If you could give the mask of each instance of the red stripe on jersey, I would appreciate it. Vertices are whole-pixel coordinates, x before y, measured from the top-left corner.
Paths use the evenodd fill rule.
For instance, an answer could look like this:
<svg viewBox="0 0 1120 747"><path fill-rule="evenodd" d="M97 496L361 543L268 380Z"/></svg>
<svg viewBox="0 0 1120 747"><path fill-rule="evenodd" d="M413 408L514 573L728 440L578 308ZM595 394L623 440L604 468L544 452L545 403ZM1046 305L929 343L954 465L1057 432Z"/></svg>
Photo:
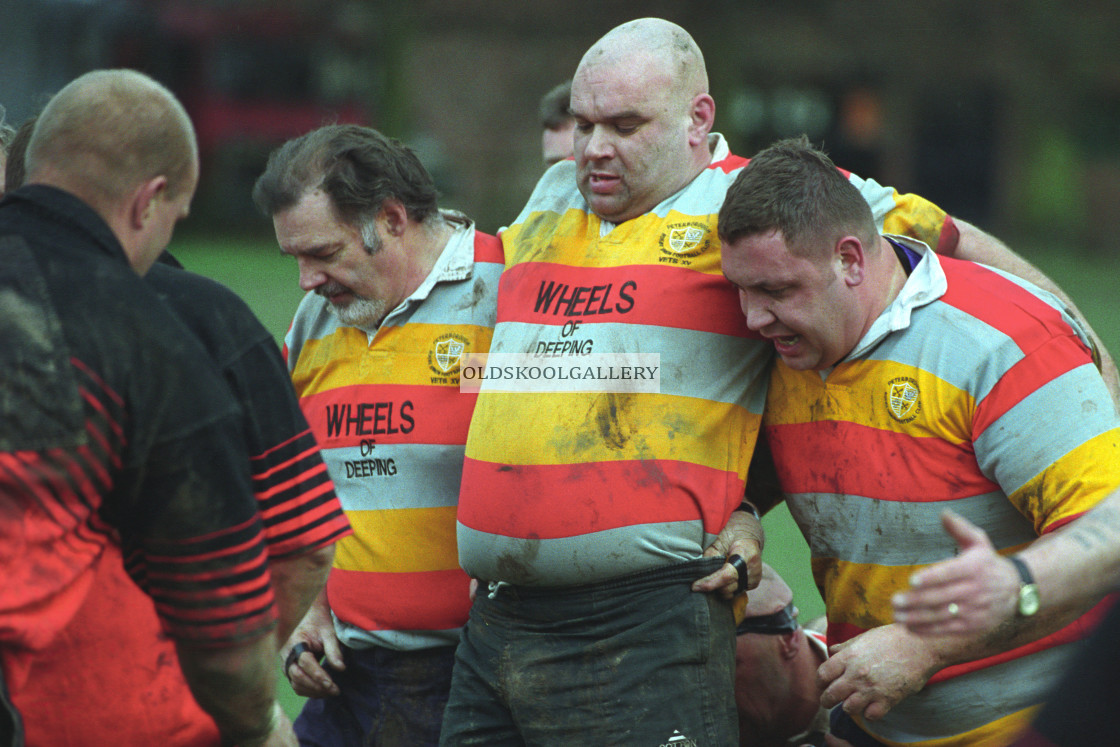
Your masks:
<svg viewBox="0 0 1120 747"><path fill-rule="evenodd" d="M267 489L259 490L256 494L258 500L266 500L274 496L279 493L298 487L303 483L326 471L326 464L320 461L315 465L313 469L307 470L285 481L273 483ZM254 480L259 480L259 476L254 476Z"/></svg>
<svg viewBox="0 0 1120 747"><path fill-rule="evenodd" d="M75 534L83 539L100 545L104 541L98 535L113 532L112 528L101 517L97 510L102 502L101 494L105 487L96 485L97 475L91 475L83 466L93 460L88 458L88 446L81 446L75 454L70 454L60 449L51 449L51 455L66 472L69 477L69 483L73 490L74 506L79 514L80 523L76 526Z"/></svg>
<svg viewBox="0 0 1120 747"><path fill-rule="evenodd" d="M10 453L0 453L0 465L11 477L7 482L13 480L22 486L15 494L18 501L20 494L34 500L45 515L65 533L81 525L100 504L100 496L91 504L87 504L81 497L71 479L69 463L72 457L63 450L52 449L45 453L26 451Z"/></svg>
<svg viewBox="0 0 1120 747"><path fill-rule="evenodd" d="M80 462L78 457L84 457L88 451L88 447L84 446L79 448L77 454L69 454L60 449L51 449L50 454L66 472L69 478L69 482L76 496L87 506L97 506L101 503L100 493L102 488L95 483L95 477L90 475L84 467L86 460L82 458Z"/></svg>
<svg viewBox="0 0 1120 747"><path fill-rule="evenodd" d="M1107 597L1072 623L1045 637L1006 652L942 669L930 678L929 683L936 683L1054 647L1083 639L1100 623L1118 597L1115 593ZM865 629L855 625L830 621L828 627L828 642L829 646L847 641L863 633Z"/></svg>
<svg viewBox="0 0 1120 747"><path fill-rule="evenodd" d="M204 581L247 572L252 569L264 552L262 536L254 535L242 542L215 550L191 555L173 556L147 554L148 579L153 580L157 579L173 582L196 580ZM223 565L219 570L199 572L195 567L210 561L218 561ZM239 555L245 556L240 560L229 566L229 559ZM176 570L185 565L188 566L186 571ZM259 551L254 546L262 542L262 546Z"/></svg>
<svg viewBox="0 0 1120 747"><path fill-rule="evenodd" d="M118 407L123 408L125 403L123 398L111 388L107 384L95 371L90 368L82 361L75 357L71 357L70 360L71 365L83 372L98 388L102 392Z"/></svg>
<svg viewBox="0 0 1120 747"><path fill-rule="evenodd" d="M255 597L232 604L230 599L222 600L221 605L209 619L186 618L181 616L182 609L157 603L156 608L170 636L174 638L217 647L244 640L256 638L274 626L277 616L270 586L265 597Z"/></svg>
<svg viewBox="0 0 1120 747"><path fill-rule="evenodd" d="M827 628L827 642L830 647L851 639L866 631L866 629L847 623L837 622L829 620Z"/></svg>
<svg viewBox="0 0 1120 747"><path fill-rule="evenodd" d="M978 319L1010 337L1026 355L1053 338L1075 335L1058 310L1028 291L990 269L970 262L941 258L948 282L947 290L940 300ZM1089 360L1089 350L1085 348L1085 358Z"/></svg>
<svg viewBox="0 0 1120 747"><path fill-rule="evenodd" d="M313 437L309 428L269 448L257 455L250 456L251 462L256 462L267 458L276 452L307 437ZM254 474L262 477L265 476L275 469L281 469L289 463L303 457L310 451L315 451L316 445L312 444L298 454L264 472L256 472L254 469Z"/></svg>
<svg viewBox="0 0 1120 747"><path fill-rule="evenodd" d="M164 603L177 607L177 616L181 619L205 619L226 614L217 605L226 604L222 598L234 597L248 599L252 597L264 598L266 592L271 593L271 583L267 573L253 573L249 576L234 576L226 577L214 575L205 579L206 584L191 582L184 585L168 586L153 588L152 596L157 597ZM252 571L259 562L254 559L253 563L246 563L245 567ZM259 561L264 561L263 554ZM222 581L217 584L211 581Z"/></svg>
<svg viewBox="0 0 1120 747"><path fill-rule="evenodd" d="M477 397L477 393L461 393L457 386L404 385L351 385L303 396L300 404L321 448L356 447L373 438L378 443L441 444L462 444Z"/></svg>
<svg viewBox="0 0 1120 747"><path fill-rule="evenodd" d="M469 598L469 577L460 569L395 573L345 570L332 567L328 581L328 599L331 609L344 621L365 630L446 630L460 627L466 622L471 602Z"/></svg>
<svg viewBox="0 0 1120 747"><path fill-rule="evenodd" d="M474 262L493 263L504 265L504 250L500 239L494 236L486 234L476 230L474 241Z"/></svg>
<svg viewBox="0 0 1120 747"><path fill-rule="evenodd" d="M1010 368L1000 379L977 407L973 428L973 439L977 438L994 422L1037 389L1067 372L1083 365L1091 363L1088 351L1078 338L1069 335L1050 339L1041 347L1030 351L1028 355Z"/></svg>
<svg viewBox="0 0 1120 747"><path fill-rule="evenodd" d="M575 267L543 262L524 262L507 269L501 277L497 322L518 322L559 326L575 317L586 323L617 323L687 329L739 337L759 337L747 329L735 288L721 275L707 274L685 268L653 265L635 265L616 267Z"/></svg>
<svg viewBox="0 0 1120 747"><path fill-rule="evenodd" d="M160 541L165 546L175 547L176 555L163 555L150 550L146 552L149 562L166 562L166 563L203 561L233 552L239 552L259 538L260 532L259 526L253 526L261 519L255 510L253 515L240 523L207 534L189 538ZM213 551L203 550L190 555L189 548L217 542L221 546L219 550ZM242 539L236 541L237 550L230 546L230 538L239 534L243 535Z"/></svg>
<svg viewBox="0 0 1120 747"><path fill-rule="evenodd" d="M742 495L744 484L736 474L680 461L662 460L638 460L556 465L509 466L465 458L458 520L466 526L482 532L520 538L555 538L572 537L615 528L654 523L702 520L705 532L719 533L728 515L719 506L715 513L704 514L705 507L713 505L713 496ZM513 511L497 513L490 510L493 495L523 495L529 497ZM571 485L578 485L589 497L587 501L572 491ZM681 486L667 492L664 486Z"/></svg>
<svg viewBox="0 0 1120 747"><path fill-rule="evenodd" d="M90 478L98 483L100 490L106 492L112 488L112 478L106 465L98 455L94 454L89 446L83 446L77 450L77 455L82 461L83 468ZM110 463L115 468L120 468L120 458L118 454L109 454Z"/></svg>
<svg viewBox="0 0 1120 747"><path fill-rule="evenodd" d="M999 490L999 486L983 477L977 467L971 444L955 445L936 437L921 438L842 421L767 426L766 430L784 491L788 493L836 493L865 496L876 500L915 502L954 500ZM796 469L783 469L784 464L796 465ZM804 460L804 455L813 455L809 461Z"/></svg>
<svg viewBox="0 0 1120 747"><path fill-rule="evenodd" d="M268 574L255 574L239 580L234 576L228 577L213 575L206 579L207 582L220 580L221 584L207 583L205 587L195 583L171 586L162 586L153 588L153 597L158 598L162 604L168 604L176 609L176 616L184 620L203 620L226 614L220 607L228 597L249 598L263 598L271 588ZM219 595L224 598L215 599ZM150 574L149 579L155 576Z"/></svg>
<svg viewBox="0 0 1120 747"><path fill-rule="evenodd" d="M96 427L95 424L87 420L84 427L87 435L96 446L105 454L105 458L109 460L111 465L115 469L120 469L121 463L119 454L115 453L113 447L105 433Z"/></svg>
<svg viewBox="0 0 1120 747"><path fill-rule="evenodd" d="M266 508L264 504L260 506L262 517L269 533L273 535L295 530L305 524L311 525L335 512L339 515L339 523L345 526L347 523L333 495L333 484L326 480L315 489L306 491L298 497ZM331 500L318 501L323 495L330 495ZM281 520L277 518L287 514L294 514L290 517Z"/></svg>
<svg viewBox="0 0 1120 747"><path fill-rule="evenodd" d="M123 428L121 424L113 419L103 402L92 392L81 386L80 394L87 406L101 416L100 419L105 425L119 441L124 442L125 441Z"/></svg>
<svg viewBox="0 0 1120 747"><path fill-rule="evenodd" d="M731 155L720 161L711 163L708 168L719 169L727 173L745 166L749 163L749 159L740 156Z"/></svg>

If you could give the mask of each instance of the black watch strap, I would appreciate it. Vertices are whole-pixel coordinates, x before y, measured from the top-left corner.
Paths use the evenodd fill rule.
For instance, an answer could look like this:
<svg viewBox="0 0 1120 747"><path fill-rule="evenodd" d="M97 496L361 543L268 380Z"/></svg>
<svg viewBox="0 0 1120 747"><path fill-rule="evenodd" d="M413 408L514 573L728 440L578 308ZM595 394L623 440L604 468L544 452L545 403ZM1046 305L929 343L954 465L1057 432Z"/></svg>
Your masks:
<svg viewBox="0 0 1120 747"><path fill-rule="evenodd" d="M737 510L746 512L751 514L755 517L759 519L761 518L758 510L750 501L743 500Z"/></svg>
<svg viewBox="0 0 1120 747"><path fill-rule="evenodd" d="M1018 595L1017 606L1018 616L1027 617L1034 615L1040 607L1040 597L1037 585L1029 568L1023 560L1016 556L1009 556L1009 560L1013 563L1021 579Z"/></svg>

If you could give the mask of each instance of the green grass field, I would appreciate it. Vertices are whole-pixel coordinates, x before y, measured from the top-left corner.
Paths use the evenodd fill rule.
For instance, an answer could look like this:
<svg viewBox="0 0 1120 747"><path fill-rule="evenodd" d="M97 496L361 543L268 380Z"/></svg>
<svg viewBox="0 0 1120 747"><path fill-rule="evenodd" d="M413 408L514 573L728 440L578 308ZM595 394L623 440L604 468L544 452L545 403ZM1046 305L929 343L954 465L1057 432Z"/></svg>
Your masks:
<svg viewBox="0 0 1120 747"><path fill-rule="evenodd" d="M170 248L187 268L218 280L237 292L250 306L280 342L303 292L299 290L296 264L292 258L280 255L272 239L206 240L191 238L176 241ZM1102 344L1115 355L1120 353L1120 317L1116 313L1118 299L1117 278L1107 269L1112 263L1105 257L1090 257L1062 251L1031 251L1023 249L1023 253L1058 283L1073 299L1100 337ZM823 613L824 606L811 578L808 547L785 507L781 506L766 516L763 522L767 535L764 557L791 584L804 621ZM285 707L294 715L301 701L282 680Z"/></svg>

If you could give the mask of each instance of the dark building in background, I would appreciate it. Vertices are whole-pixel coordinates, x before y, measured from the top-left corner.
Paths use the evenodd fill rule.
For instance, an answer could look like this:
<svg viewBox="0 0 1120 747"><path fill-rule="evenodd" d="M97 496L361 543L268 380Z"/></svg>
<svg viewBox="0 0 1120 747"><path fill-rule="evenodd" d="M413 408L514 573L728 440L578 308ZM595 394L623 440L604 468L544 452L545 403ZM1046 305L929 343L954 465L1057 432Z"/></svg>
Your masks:
<svg viewBox="0 0 1120 747"><path fill-rule="evenodd" d="M81 2L58 0L15 0L19 5L0 25L12 24L0 40L2 47L18 28L21 48L4 78L17 79L24 85L3 86L7 90L30 89L32 95L5 100L11 119L30 115L55 91L76 75L94 68L125 67L145 71L174 91L191 115L198 136L203 177L194 210L215 228L237 228L256 217L248 194L269 153L278 144L328 122L371 124L377 116L378 100L374 75L376 54L362 24L349 22L345 4L329 2L250 3L179 0L112 0Z"/></svg>
<svg viewBox="0 0 1120 747"><path fill-rule="evenodd" d="M907 191L915 191L1010 240L1079 242L1098 251L1120 251L1110 218L1120 212L1120 56L1114 51L1120 4L1110 0L975 3L971 0L797 0L779 4L720 0L536 0L530 3L480 0L0 0L0 99L14 120L33 111L36 102L84 70L113 63L142 67L177 91L194 116L208 158L195 226L264 225L248 205L248 188L274 143L328 121L365 121L412 145L436 178L445 204L468 211L487 232L512 222L542 170L536 109L540 95L572 74L584 49L615 24L644 14L677 21L692 33L705 53L717 106L716 127L740 154L749 155L777 138L806 132L844 167Z"/></svg>

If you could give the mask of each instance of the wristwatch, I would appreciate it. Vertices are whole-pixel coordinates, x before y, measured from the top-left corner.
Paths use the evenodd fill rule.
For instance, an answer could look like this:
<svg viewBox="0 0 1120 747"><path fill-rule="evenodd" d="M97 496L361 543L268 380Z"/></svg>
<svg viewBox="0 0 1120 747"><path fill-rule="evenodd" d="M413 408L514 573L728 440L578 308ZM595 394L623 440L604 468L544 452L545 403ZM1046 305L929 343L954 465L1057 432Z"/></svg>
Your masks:
<svg viewBox="0 0 1120 747"><path fill-rule="evenodd" d="M737 510L752 514L757 519L761 519L758 509L749 501L743 500Z"/></svg>
<svg viewBox="0 0 1120 747"><path fill-rule="evenodd" d="M1039 590L1028 567L1024 561L1016 556L1009 556L1009 560L1013 563L1020 576L1021 580L1018 593L1017 610L1018 616L1027 617L1034 615L1038 610L1040 606Z"/></svg>

